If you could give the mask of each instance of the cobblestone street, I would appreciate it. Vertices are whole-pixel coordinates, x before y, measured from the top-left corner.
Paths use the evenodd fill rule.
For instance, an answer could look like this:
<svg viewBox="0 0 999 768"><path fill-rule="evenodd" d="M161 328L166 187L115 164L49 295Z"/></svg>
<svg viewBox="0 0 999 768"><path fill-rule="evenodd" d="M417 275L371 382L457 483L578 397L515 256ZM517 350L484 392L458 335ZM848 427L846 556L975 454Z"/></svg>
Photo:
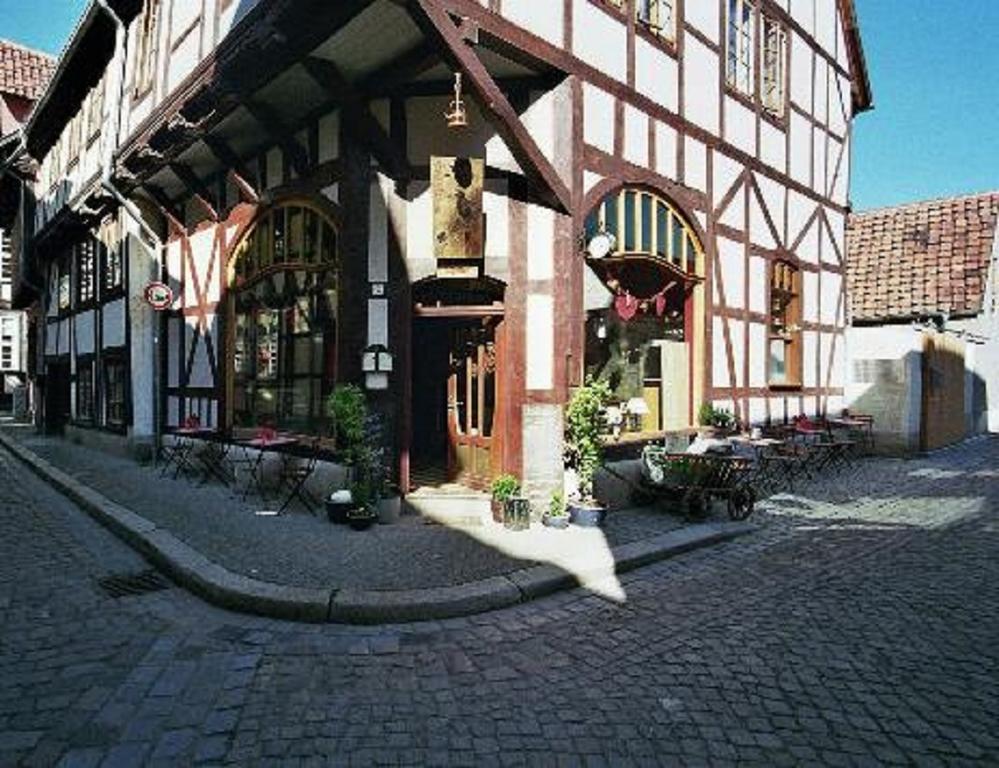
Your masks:
<svg viewBox="0 0 999 768"><path fill-rule="evenodd" d="M0 461L0 766L395 764L439 765L852 764L989 765L999 764L999 440L980 439L917 461L870 460L852 477L839 476L760 505L758 533L621 576L622 603L579 589L504 611L442 622L371 628L296 624L226 613L172 587L144 595L113 598L97 582L107 575L146 570L143 560L3 452Z"/></svg>

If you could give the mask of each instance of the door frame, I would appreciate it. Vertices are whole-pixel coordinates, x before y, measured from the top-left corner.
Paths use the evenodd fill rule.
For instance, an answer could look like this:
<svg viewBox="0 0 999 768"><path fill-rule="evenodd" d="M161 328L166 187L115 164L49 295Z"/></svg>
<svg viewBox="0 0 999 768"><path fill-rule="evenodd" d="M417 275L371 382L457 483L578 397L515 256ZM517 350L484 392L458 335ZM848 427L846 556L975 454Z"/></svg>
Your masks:
<svg viewBox="0 0 999 768"><path fill-rule="evenodd" d="M413 411L416 394L413 388L413 356L412 352L413 328L416 323L428 323L436 320L467 321L492 317L498 319L495 330L496 352L495 395L496 403L492 436L491 461L493 477L501 473L505 466L505 434L508 405L502 395L503 373L506 354L506 315L504 302L493 302L492 304L428 306L417 304L412 307L409 338L411 348L406 356L405 384L407 395L404 400L404 422L406 426L403 448L400 459L400 483L404 494L409 492L411 479L411 459L413 444ZM442 330L446 327L447 323L441 323Z"/></svg>

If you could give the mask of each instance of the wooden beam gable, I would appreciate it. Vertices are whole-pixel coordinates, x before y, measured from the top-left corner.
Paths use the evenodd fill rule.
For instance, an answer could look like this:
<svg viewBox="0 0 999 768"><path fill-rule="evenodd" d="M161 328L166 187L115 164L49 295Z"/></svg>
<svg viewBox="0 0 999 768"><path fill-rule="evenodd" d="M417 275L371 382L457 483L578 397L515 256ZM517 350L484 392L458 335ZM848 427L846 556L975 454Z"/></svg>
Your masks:
<svg viewBox="0 0 999 768"><path fill-rule="evenodd" d="M466 30L456 25L439 0L412 0L407 7L414 21L429 39L437 41L446 61L463 72L486 117L506 144L528 179L555 208L567 213L572 211L572 197L569 189L531 135L507 97L476 54L469 47Z"/></svg>

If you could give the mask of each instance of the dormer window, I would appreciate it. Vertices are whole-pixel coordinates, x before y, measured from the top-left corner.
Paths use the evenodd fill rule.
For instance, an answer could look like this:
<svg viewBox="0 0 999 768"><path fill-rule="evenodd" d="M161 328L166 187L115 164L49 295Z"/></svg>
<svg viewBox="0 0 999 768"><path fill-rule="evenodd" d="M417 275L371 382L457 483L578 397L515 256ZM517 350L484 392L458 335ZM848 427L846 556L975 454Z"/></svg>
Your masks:
<svg viewBox="0 0 999 768"><path fill-rule="evenodd" d="M635 0L636 21L654 34L670 41L675 40L675 23L674 8L675 0Z"/></svg>
<svg viewBox="0 0 999 768"><path fill-rule="evenodd" d="M755 43L755 23L756 11L754 3L749 0L728 0L728 24L726 82L732 88L751 98L755 96L755 64L754 59Z"/></svg>

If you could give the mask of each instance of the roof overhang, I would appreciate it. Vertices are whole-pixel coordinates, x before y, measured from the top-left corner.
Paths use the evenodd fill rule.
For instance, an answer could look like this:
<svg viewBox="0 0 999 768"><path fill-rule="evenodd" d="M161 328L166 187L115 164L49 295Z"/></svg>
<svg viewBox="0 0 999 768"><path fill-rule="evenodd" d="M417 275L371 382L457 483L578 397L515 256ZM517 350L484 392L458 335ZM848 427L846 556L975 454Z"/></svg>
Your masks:
<svg viewBox="0 0 999 768"><path fill-rule="evenodd" d="M95 0L91 0L73 32L58 61L55 72L34 109L25 128L27 148L33 157L40 160L57 141L65 125L79 110L86 96L100 80L108 64L114 56L116 39L116 22ZM106 0L108 7L126 23L136 16L141 9L142 0Z"/></svg>
<svg viewBox="0 0 999 768"><path fill-rule="evenodd" d="M453 17L439 0L349 0L336 3L300 0L294 3L262 2L129 138L116 157L116 178L126 191L140 191L167 213L178 201L194 198L211 217L213 213L207 181L223 170L251 197L264 192L248 188L251 175L241 166L266 147L278 143L300 178L309 173L326 173L309 167L294 133L305 121L339 108L342 128L377 160L380 170L400 182L411 177L408 154L389 120L375 118L372 102L402 94L447 96L453 87L455 70L460 72L482 116L504 140L527 181L528 195L557 209L569 210L569 192L524 125L508 94L549 90L565 77L553 64L517 55L488 35L477 36L474 24Z"/></svg>
<svg viewBox="0 0 999 768"><path fill-rule="evenodd" d="M873 109L873 93L855 6L854 0L838 0L852 79L852 97L854 112L859 113Z"/></svg>

